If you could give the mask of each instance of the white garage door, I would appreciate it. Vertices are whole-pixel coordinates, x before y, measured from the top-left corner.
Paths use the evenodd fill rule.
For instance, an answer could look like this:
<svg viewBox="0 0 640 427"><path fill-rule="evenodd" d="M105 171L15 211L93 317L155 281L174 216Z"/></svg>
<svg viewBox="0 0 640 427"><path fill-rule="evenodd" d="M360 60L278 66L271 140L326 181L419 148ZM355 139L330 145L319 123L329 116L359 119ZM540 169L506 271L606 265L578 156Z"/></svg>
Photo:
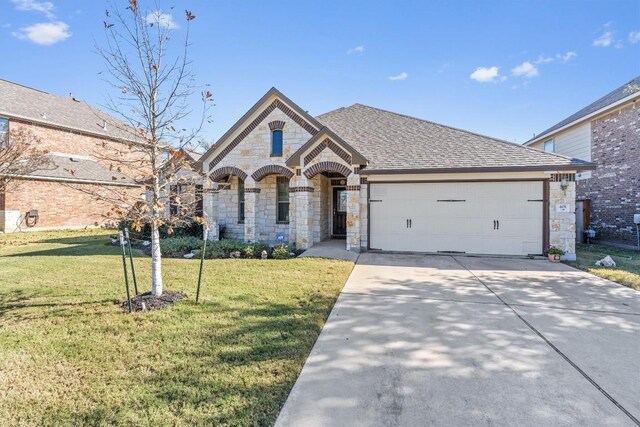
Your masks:
<svg viewBox="0 0 640 427"><path fill-rule="evenodd" d="M518 255L541 254L543 249L543 183L539 181L515 182L417 183L370 184L370 249L424 252L461 252L465 253Z"/></svg>

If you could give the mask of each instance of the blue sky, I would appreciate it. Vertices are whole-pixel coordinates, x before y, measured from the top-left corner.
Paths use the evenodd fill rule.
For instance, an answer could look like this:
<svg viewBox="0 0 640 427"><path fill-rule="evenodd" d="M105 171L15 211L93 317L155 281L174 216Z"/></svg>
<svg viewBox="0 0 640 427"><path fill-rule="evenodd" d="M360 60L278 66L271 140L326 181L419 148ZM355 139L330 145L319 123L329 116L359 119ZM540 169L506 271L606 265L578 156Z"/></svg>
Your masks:
<svg viewBox="0 0 640 427"><path fill-rule="evenodd" d="M208 140L217 139L273 85L313 115L358 102L521 143L627 81L640 74L640 0L525 1L229 1L202 1L159 2L164 13L175 3L179 4L173 11L178 36L184 31L185 19L182 10L188 8L197 16L192 25L192 57L198 82L210 84L215 100L213 120L203 135ZM95 0L0 0L0 44L3 54L0 77L57 94L72 94L97 106L104 103L108 87L97 75L104 67L93 47L105 41L102 23L107 2ZM114 0L125 7L125 0Z"/></svg>

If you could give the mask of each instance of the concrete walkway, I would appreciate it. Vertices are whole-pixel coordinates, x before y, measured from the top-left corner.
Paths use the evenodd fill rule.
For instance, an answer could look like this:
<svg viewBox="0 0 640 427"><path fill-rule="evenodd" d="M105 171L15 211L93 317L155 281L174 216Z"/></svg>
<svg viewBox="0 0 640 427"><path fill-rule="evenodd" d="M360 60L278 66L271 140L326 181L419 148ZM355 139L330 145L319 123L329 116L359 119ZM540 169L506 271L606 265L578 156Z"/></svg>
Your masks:
<svg viewBox="0 0 640 427"><path fill-rule="evenodd" d="M324 258L346 260L354 262L358 259L358 253L346 250L346 241L343 239L330 239L315 244L310 248L301 254L300 257L309 257Z"/></svg>
<svg viewBox="0 0 640 427"><path fill-rule="evenodd" d="M389 255L365 253L361 255L277 421L276 426L473 426L477 425L510 426L572 425L579 426L634 426L640 414L640 293L563 265L536 260L412 255Z"/></svg>

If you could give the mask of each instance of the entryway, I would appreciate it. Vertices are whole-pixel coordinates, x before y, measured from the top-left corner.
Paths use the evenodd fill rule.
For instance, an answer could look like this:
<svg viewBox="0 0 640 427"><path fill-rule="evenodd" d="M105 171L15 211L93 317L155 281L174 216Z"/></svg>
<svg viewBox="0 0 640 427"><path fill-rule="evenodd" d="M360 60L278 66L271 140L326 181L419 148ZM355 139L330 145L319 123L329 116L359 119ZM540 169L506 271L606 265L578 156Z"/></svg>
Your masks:
<svg viewBox="0 0 640 427"><path fill-rule="evenodd" d="M332 232L332 238L345 238L347 233L347 224L346 220L347 216L347 191L345 187L333 187L333 191L332 204L333 208L332 225L333 223Z"/></svg>

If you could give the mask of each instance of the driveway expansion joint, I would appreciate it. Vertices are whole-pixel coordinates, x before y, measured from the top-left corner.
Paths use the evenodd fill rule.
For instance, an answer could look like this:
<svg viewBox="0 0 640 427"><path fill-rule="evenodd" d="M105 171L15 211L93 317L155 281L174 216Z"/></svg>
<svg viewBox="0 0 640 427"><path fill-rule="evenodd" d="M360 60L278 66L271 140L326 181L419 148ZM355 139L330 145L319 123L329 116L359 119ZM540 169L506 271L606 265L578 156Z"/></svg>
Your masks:
<svg viewBox="0 0 640 427"><path fill-rule="evenodd" d="M455 257L453 255L451 258L464 269L468 272L503 304L508 308L531 330L568 363L589 382L602 394L625 414L630 419L637 425L640 426L640 421L605 390L593 379L572 360L523 317L517 310L504 300L490 287L473 272Z"/></svg>

